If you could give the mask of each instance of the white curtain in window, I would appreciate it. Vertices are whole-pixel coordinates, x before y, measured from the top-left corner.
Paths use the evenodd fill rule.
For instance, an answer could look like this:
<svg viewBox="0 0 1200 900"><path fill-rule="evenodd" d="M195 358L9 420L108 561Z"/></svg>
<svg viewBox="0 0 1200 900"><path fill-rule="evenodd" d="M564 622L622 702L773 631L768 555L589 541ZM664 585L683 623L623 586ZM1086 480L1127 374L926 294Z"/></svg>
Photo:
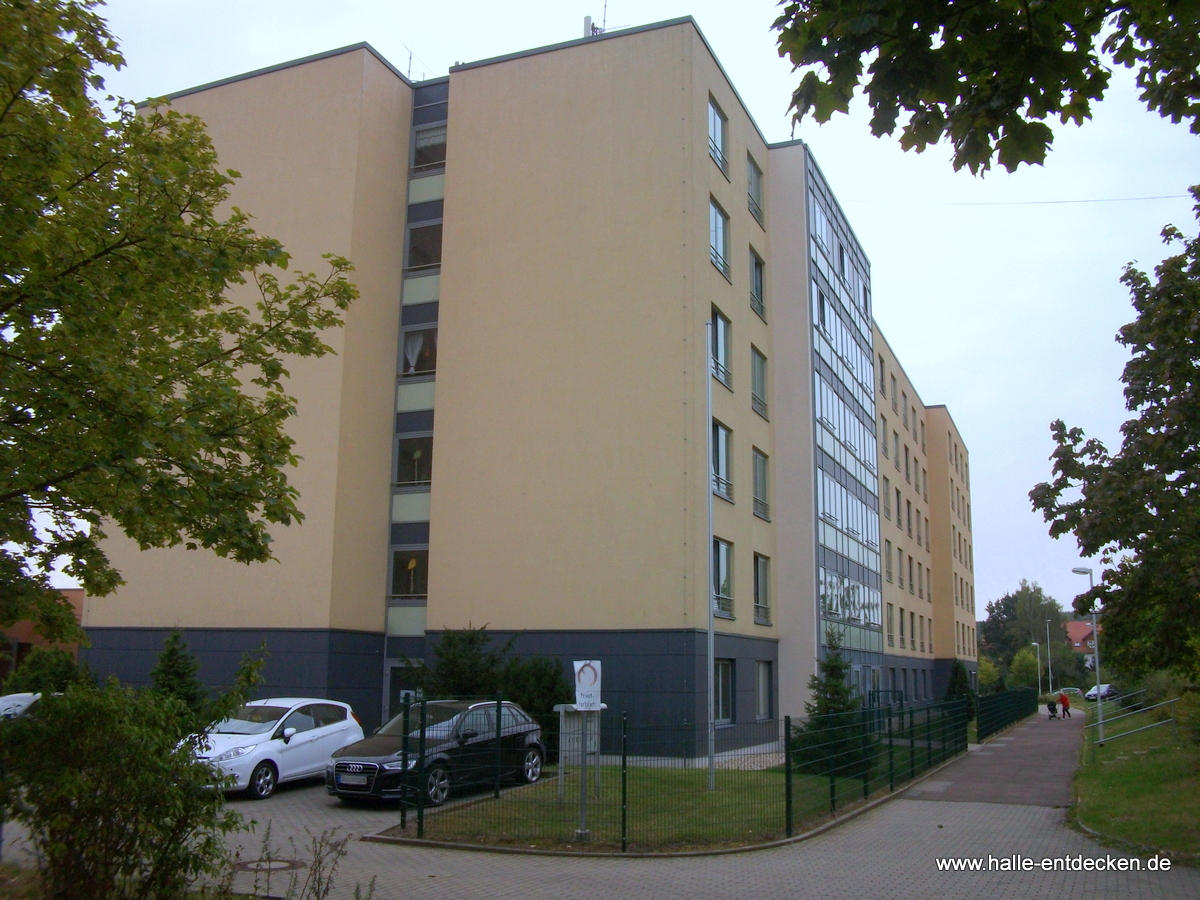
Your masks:
<svg viewBox="0 0 1200 900"><path fill-rule="evenodd" d="M418 331L406 333L404 337L404 373L410 373L414 371L419 358L423 342L424 332Z"/></svg>

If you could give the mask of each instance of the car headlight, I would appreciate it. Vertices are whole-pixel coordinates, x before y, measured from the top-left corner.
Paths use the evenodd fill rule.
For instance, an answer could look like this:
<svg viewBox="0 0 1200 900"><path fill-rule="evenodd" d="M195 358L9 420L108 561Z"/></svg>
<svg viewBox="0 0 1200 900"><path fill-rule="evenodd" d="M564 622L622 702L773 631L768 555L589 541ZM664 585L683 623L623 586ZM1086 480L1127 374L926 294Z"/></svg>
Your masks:
<svg viewBox="0 0 1200 900"><path fill-rule="evenodd" d="M394 771L402 770L406 768L405 763L401 760L397 760L383 765L383 770ZM407 769L411 770L416 767L418 761L414 758L410 758L407 763Z"/></svg>
<svg viewBox="0 0 1200 900"><path fill-rule="evenodd" d="M252 744L250 745L234 748L227 751L212 759L211 762L218 763L232 760L243 756L254 750L258 744Z"/></svg>

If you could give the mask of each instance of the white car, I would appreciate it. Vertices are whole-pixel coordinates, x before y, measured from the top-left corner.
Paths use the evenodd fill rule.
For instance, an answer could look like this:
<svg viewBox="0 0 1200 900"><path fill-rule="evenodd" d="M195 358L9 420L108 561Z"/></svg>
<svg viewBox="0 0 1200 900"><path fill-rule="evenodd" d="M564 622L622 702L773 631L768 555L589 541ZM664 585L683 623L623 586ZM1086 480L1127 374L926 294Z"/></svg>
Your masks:
<svg viewBox="0 0 1200 900"><path fill-rule="evenodd" d="M16 693L0 697L0 718L15 718L23 715L31 709L40 699L41 693Z"/></svg>
<svg viewBox="0 0 1200 900"><path fill-rule="evenodd" d="M246 790L253 799L266 799L279 783L324 774L327 762L335 751L363 739L364 734L360 723L349 705L336 701L311 698L272 698L252 701L243 706L235 715L216 724L207 731L198 753L199 757L211 763L224 775L232 776L234 783L231 789Z"/></svg>

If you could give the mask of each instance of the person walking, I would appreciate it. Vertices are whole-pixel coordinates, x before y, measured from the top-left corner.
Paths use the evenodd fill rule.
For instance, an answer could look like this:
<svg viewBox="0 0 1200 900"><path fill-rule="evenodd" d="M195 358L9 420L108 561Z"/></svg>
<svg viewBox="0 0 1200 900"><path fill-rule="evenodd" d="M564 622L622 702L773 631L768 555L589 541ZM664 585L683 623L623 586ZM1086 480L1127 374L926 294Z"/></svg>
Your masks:
<svg viewBox="0 0 1200 900"><path fill-rule="evenodd" d="M1058 702L1063 718L1071 718L1070 708L1070 704L1068 696L1065 691L1061 691L1058 697Z"/></svg>

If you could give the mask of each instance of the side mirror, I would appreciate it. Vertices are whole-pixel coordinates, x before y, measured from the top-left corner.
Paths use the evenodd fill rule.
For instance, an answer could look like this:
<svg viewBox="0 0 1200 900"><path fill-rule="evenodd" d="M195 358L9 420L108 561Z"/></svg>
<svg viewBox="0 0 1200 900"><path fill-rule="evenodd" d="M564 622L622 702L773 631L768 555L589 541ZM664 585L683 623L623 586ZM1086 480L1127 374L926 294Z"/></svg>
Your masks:
<svg viewBox="0 0 1200 900"><path fill-rule="evenodd" d="M464 741L475 738L479 736L479 731L465 731L460 734L459 739L460 741Z"/></svg>
<svg viewBox="0 0 1200 900"><path fill-rule="evenodd" d="M290 739L297 733L297 729L293 727L288 727L283 730L282 737L285 744L290 742Z"/></svg>

